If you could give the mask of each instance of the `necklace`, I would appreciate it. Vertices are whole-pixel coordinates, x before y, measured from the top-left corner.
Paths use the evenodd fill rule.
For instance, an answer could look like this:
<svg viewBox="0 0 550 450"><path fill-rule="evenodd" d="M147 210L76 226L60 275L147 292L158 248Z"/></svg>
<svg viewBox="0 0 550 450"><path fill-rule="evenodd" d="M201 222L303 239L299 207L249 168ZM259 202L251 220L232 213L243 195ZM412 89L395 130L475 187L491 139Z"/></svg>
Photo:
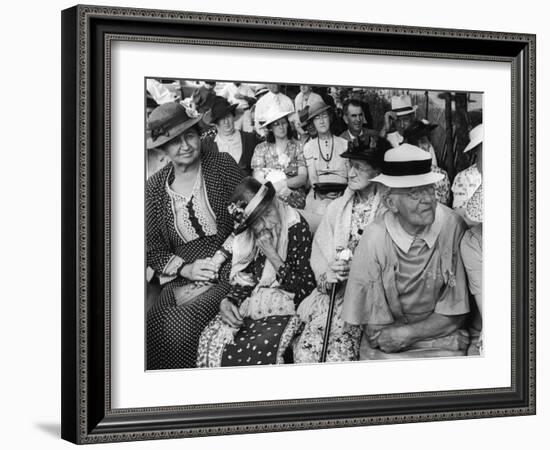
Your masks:
<svg viewBox="0 0 550 450"><path fill-rule="evenodd" d="M329 164L331 160L333 155L334 145L334 136L331 136L331 146L330 155L326 157L324 155L320 145L321 138L318 138L318 147L321 158L325 161L327 165L327 169L329 169ZM328 139L326 145L327 147L328 145Z"/></svg>

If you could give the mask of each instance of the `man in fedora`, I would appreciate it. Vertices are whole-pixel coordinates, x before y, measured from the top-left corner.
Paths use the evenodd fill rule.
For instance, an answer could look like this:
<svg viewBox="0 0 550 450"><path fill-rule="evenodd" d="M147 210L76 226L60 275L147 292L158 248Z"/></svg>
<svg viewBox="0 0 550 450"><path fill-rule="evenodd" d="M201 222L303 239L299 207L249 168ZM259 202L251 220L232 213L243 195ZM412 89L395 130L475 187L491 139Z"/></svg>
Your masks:
<svg viewBox="0 0 550 450"><path fill-rule="evenodd" d="M255 133L242 131L237 130L235 126L235 112L238 107L237 104L230 104L224 97L218 96L213 100L211 109L206 113L204 118L205 122L215 125L216 130L216 134L207 136L202 140L202 147L204 151L216 151L229 153L238 164L244 176L248 176L252 174L251 163L255 148L259 141Z"/></svg>
<svg viewBox="0 0 550 450"><path fill-rule="evenodd" d="M416 105L412 106L412 101L410 95L403 95L399 96L391 96L391 110L385 113L384 118L384 125L380 133L380 137L386 138L391 143L394 148L404 142L403 134L405 129L410 125L414 118L417 107Z"/></svg>
<svg viewBox="0 0 550 450"><path fill-rule="evenodd" d="M469 311L469 301L465 272L459 248L466 226L461 217L436 201L434 185L442 176L431 171L431 158L428 152L407 143L386 151L381 174L372 180L388 187L385 201L388 211L365 229L354 256L345 293L342 317L349 324L363 326L363 336L360 348L360 359L383 359L464 355L469 342L468 333L461 329L466 315Z"/></svg>

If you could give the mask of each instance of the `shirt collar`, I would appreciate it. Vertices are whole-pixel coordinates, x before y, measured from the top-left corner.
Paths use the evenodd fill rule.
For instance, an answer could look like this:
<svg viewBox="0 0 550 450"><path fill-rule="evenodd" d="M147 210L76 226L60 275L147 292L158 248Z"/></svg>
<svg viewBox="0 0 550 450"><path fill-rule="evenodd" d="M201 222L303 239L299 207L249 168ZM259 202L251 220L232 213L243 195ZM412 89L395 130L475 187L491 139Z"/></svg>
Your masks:
<svg viewBox="0 0 550 450"><path fill-rule="evenodd" d="M403 252L408 253L415 238L415 236L411 235L404 230L397 217L393 212L389 211L384 216L386 227L390 236L394 242ZM416 237L423 240L431 250L435 244L443 225L443 211L439 204L436 207L435 217L434 222Z"/></svg>

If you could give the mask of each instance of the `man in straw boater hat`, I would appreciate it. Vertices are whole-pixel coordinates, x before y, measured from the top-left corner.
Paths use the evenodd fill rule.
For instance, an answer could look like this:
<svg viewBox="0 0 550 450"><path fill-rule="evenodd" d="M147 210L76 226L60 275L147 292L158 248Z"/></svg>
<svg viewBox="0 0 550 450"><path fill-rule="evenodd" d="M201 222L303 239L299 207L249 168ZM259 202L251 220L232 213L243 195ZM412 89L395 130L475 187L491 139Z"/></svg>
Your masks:
<svg viewBox="0 0 550 450"><path fill-rule="evenodd" d="M466 226L462 218L436 201L434 185L442 176L431 171L431 158L429 153L408 143L386 151L381 174L372 180L383 184L389 188L385 200L388 211L365 229L354 256L345 293L342 317L346 323L363 326L363 336L360 347L360 359L381 359L464 355L469 342L468 332L461 329L466 315L469 311L469 302L465 272L459 249Z"/></svg>

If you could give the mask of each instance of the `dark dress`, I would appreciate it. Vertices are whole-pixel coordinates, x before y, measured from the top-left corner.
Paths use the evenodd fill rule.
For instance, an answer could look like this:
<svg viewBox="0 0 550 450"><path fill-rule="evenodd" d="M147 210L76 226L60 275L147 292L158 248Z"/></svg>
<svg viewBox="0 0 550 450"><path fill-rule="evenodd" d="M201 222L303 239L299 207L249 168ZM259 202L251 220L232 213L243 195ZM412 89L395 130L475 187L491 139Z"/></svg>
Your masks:
<svg viewBox="0 0 550 450"><path fill-rule="evenodd" d="M255 133L251 133L242 131L237 131L241 134L242 152L238 165L244 176L252 176L251 162L256 146L260 141ZM219 152L218 146L215 141L216 135L207 135L202 141L202 149L209 151Z"/></svg>
<svg viewBox="0 0 550 450"><path fill-rule="evenodd" d="M189 221L196 226L198 238L185 242L177 231L170 196L165 185L171 184L173 177L172 163L155 173L147 182L146 196L147 265L155 271L157 281L175 255L183 259L184 263L191 263L198 259L213 256L233 230L233 221L227 210L229 199L234 189L242 178L242 174L234 160L228 154L201 150L201 167L207 199L215 218L217 230L215 235L206 235L202 231L191 207ZM180 306L176 304L174 289L190 282L179 276L163 286L159 297L147 315L147 370L195 367L198 339L203 328L219 312L219 304L229 290L228 277L230 263L226 262L219 271L219 282L193 300Z"/></svg>

